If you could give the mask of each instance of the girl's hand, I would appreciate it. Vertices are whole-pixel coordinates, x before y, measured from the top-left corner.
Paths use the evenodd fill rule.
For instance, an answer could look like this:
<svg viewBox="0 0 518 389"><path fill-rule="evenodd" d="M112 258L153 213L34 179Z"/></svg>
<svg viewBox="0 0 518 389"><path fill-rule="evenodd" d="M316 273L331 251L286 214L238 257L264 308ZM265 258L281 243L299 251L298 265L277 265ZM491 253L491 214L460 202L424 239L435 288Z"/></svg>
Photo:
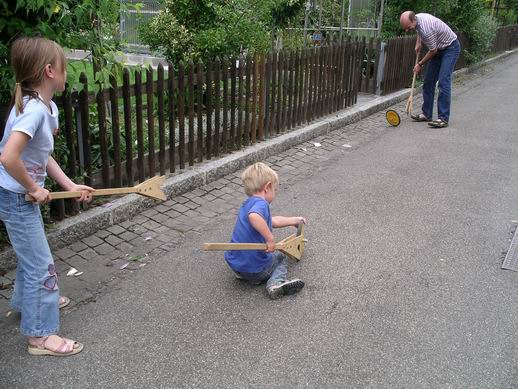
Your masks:
<svg viewBox="0 0 518 389"><path fill-rule="evenodd" d="M95 189L85 185L81 185L75 184L68 190L73 191L81 191L82 193L80 198L76 199L77 202L85 202L89 203L92 199L92 197L93 197L91 193L95 191Z"/></svg>
<svg viewBox="0 0 518 389"><path fill-rule="evenodd" d="M29 195L33 197L38 204L43 204L47 203L51 201L51 197L49 192L47 189L38 186L36 190L28 192Z"/></svg>

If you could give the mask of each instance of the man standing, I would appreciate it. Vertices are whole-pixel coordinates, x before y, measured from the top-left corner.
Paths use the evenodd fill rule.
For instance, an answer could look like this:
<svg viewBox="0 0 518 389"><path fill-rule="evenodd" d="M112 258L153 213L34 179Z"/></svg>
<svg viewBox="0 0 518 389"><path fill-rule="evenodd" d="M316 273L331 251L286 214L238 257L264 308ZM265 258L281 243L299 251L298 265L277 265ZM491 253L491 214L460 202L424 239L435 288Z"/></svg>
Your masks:
<svg viewBox="0 0 518 389"><path fill-rule="evenodd" d="M450 115L451 95L451 77L461 49L457 36L448 25L434 16L426 13L415 14L411 11L406 11L401 14L400 21L401 26L405 31L416 30L417 38L415 49L418 56L423 43L429 50L426 55L414 66L414 73L420 73L422 67L425 63L429 62L423 85L423 97L422 114L411 116L416 121L426 121L431 127L442 128L447 127ZM436 82L439 82L438 109L438 119L432 121L435 89Z"/></svg>

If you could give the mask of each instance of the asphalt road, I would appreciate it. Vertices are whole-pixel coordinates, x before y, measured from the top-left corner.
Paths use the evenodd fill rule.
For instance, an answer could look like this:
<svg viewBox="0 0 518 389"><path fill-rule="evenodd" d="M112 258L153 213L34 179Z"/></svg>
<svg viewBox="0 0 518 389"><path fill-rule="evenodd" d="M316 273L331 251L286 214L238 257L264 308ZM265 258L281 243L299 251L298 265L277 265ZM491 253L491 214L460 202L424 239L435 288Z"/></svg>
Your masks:
<svg viewBox="0 0 518 389"><path fill-rule="evenodd" d="M136 388L141 387L299 387L518 388L518 351L516 333L518 318L518 273L500 270L502 248L507 247L511 220L518 220L518 76L518 55L456 87L450 128L438 130L404 119L401 125L380 137L313 167L312 172L289 188L283 187L273 205L273 213L305 215L310 221L306 229L307 244L303 260L290 268L291 274L305 280L306 288L298 295L271 302L262 287L253 288L233 278L218 253L203 254L199 249L205 241L227 241L234 223L234 215L212 221L201 234L190 233L179 249L121 282L93 302L65 316L62 331L86 343L84 352L72 358L37 358L26 355L22 336L5 336L0 342L0 387Z"/></svg>

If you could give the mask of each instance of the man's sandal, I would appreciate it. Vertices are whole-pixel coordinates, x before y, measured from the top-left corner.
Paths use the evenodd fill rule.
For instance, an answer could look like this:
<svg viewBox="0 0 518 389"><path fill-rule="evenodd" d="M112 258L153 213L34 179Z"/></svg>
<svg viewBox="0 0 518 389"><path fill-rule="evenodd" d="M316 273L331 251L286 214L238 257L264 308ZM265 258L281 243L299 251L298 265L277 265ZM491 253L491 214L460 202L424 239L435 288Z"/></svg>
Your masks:
<svg viewBox="0 0 518 389"><path fill-rule="evenodd" d="M75 355L83 350L84 345L80 343L66 338L62 338L56 335L50 335L52 336L42 337L40 344L28 344L28 350L29 354L37 356L41 356L48 355L61 357ZM58 337L61 341L60 345L56 348L49 347L49 344L48 340L52 337Z"/></svg>
<svg viewBox="0 0 518 389"><path fill-rule="evenodd" d="M417 115L412 114L411 117L414 121L419 122L430 122L431 119L428 118L423 114L422 113Z"/></svg>
<svg viewBox="0 0 518 389"><path fill-rule="evenodd" d="M61 309L69 305L71 301L68 297L63 296L59 296L59 309Z"/></svg>
<svg viewBox="0 0 518 389"><path fill-rule="evenodd" d="M448 127L448 122L441 119L437 119L437 120L432 121L427 124L430 126L436 128L443 128Z"/></svg>

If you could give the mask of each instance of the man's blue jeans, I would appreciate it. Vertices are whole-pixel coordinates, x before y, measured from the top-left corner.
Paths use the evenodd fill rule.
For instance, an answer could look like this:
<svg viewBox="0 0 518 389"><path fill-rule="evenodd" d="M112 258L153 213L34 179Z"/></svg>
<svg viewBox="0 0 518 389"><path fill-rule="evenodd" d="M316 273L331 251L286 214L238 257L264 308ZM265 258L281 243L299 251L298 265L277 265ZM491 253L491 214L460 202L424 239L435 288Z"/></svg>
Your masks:
<svg viewBox="0 0 518 389"><path fill-rule="evenodd" d="M260 273L253 273L235 272L239 277L245 279L251 284L258 285L265 281L266 281L266 287L269 288L275 285L286 281L287 277L287 262L286 257L283 253L276 251L273 255L273 259L272 264L269 268Z"/></svg>
<svg viewBox="0 0 518 389"><path fill-rule="evenodd" d="M438 100L438 118L448 122L450 116L451 94L451 77L461 50L460 44L457 39L449 46L444 49L438 50L437 54L429 61L423 85L423 100L422 111L425 116L430 119L433 117L433 111L435 88L436 83L438 82L439 91Z"/></svg>
<svg viewBox="0 0 518 389"><path fill-rule="evenodd" d="M17 257L17 267L13 294L10 304L12 309L21 312L21 322L20 329L23 335L34 337L53 335L59 331L59 294L56 271L50 249L45 234L39 206L24 199L25 195L12 192L0 187L0 219L5 223L8 235Z"/></svg>

